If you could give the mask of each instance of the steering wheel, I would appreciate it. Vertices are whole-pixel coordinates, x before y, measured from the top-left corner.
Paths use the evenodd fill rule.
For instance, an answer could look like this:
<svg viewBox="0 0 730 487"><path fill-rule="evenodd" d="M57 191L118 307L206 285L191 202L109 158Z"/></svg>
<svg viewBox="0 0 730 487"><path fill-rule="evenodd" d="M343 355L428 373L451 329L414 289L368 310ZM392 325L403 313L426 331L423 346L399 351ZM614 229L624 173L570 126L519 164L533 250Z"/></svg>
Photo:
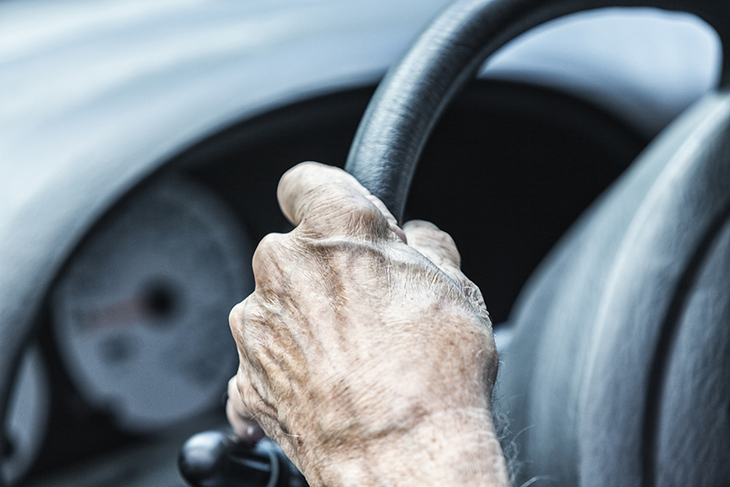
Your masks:
<svg viewBox="0 0 730 487"><path fill-rule="evenodd" d="M730 260L715 252L730 215L730 137L730 97L726 91L730 70L728 63L723 63L720 92L710 94L655 141L611 199L565 241L535 281L514 320L515 338L504 359L499 395L514 401L509 407L516 429L535 427L529 441L521 439L532 466L526 476L543 473L561 485L651 485L669 482L696 485L699 479L716 486L730 479L726 460L730 442L719 439L721 450L706 451L707 439L730 437L730 420L703 424L717 417L716 410L730 407L730 349L724 328L730 313L726 297L706 321L687 318L700 285L725 292L730 284L724 275L707 273L708 268L730 264ZM724 46L730 46L730 1L715 0L461 0L449 7L422 35L399 63L388 73L372 99L355 137L346 168L401 220L409 187L420 153L439 116L460 88L474 76L486 58L513 38L542 23L577 11L614 6L646 6L694 13L716 29ZM545 367L550 376L535 365L550 356L556 364ZM600 282L595 289L581 285L592 277ZM554 318L556 310L569 310L567 319ZM689 374L682 361L688 360L698 368ZM580 265L569 262L576 253L585 257ZM672 464L672 458L687 458L680 468ZM603 250L606 245L614 246L609 259Z"/></svg>
<svg viewBox="0 0 730 487"><path fill-rule="evenodd" d="M730 45L730 4L724 1L700 0L537 0L462 0L454 3L421 35L398 64L392 68L380 84L362 120L352 145L345 169L382 200L400 222L412 178L421 152L433 127L448 104L466 83L470 81L487 58L512 39L538 25L571 13L605 7L642 6L690 12L702 18L717 31L724 47ZM726 61L722 66L721 86L726 86L730 69Z"/></svg>

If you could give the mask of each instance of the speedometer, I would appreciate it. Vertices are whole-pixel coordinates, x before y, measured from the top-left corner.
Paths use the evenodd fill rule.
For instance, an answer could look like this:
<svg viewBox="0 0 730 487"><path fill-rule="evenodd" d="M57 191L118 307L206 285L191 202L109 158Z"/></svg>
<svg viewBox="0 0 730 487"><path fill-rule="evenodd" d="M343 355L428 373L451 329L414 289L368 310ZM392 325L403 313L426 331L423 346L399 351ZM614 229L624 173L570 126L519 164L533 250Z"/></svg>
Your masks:
<svg viewBox="0 0 730 487"><path fill-rule="evenodd" d="M220 403L226 382L236 371L237 353L227 322L228 314L233 305L251 292L250 260L252 248L239 223L211 192L189 182L168 180L135 195L110 213L81 245L67 266L52 295L52 314L60 355L81 395L94 407L108 411L123 429L134 432L147 432L161 429L201 413Z"/></svg>

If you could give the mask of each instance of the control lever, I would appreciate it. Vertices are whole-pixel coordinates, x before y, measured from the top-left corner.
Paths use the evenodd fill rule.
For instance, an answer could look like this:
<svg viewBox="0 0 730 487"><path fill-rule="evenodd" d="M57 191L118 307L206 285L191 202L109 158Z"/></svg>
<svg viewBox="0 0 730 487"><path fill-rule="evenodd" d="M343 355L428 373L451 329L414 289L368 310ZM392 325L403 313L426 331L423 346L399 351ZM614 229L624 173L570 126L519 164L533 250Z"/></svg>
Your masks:
<svg viewBox="0 0 730 487"><path fill-rule="evenodd" d="M255 445L242 441L233 434L227 434L220 431L206 431L193 436L186 441L181 450L178 459L178 467L182 476L191 487L308 487L305 478L282 452L276 443L266 438Z"/></svg>

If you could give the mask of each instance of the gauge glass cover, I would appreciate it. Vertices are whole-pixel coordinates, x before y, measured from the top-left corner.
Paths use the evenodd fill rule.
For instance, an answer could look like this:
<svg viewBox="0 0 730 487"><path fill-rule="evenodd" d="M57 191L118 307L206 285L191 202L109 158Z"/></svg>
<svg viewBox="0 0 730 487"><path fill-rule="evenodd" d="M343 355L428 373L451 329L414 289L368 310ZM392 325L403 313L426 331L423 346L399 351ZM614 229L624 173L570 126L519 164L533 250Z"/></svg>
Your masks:
<svg viewBox="0 0 730 487"><path fill-rule="evenodd" d="M250 268L251 246L239 223L213 194L189 182L169 180L134 195L110 213L77 250L52 294L52 315L60 353L74 382L82 395L92 406L107 410L122 428L135 432L146 432L167 427L219 405L227 381L236 371L238 357L228 324L229 310L250 293L253 286Z"/></svg>

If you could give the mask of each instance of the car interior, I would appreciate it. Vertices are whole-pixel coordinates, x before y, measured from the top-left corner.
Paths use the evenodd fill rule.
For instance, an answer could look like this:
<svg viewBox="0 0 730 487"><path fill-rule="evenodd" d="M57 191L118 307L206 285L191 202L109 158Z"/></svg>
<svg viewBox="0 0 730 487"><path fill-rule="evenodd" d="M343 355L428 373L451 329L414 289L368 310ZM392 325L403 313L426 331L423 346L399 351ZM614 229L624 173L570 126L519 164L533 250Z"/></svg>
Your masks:
<svg viewBox="0 0 730 487"><path fill-rule="evenodd" d="M21 294L20 278L8 271L5 300L25 302L24 321L11 313L0 329L3 363L0 486L182 486L177 464L184 440L203 430L227 431L223 394L239 360L226 323L229 309L254 289L249 263L257 242L267 234L293 228L280 213L275 195L281 173L307 159L352 170L353 146L365 147L378 130L367 133L360 121L394 105L390 97L415 92L405 111L419 115L393 122L395 129L424 144L394 165L401 174L417 162L401 218L430 220L452 235L462 253L462 271L481 288L492 319L502 362L494 403L503 428L503 446L514 471L513 485L724 485L729 478L730 414L727 266L730 246L728 189L730 101L723 88L727 70L721 68L720 85L659 134L641 128L620 114L571 91L521 80L481 76L467 83L462 73L475 75L487 55L528 28L576 11L609 6L646 6L693 13L714 27L722 43L730 33L730 7L710 1L587 2L578 6L559 0L490 2L475 0L455 3L423 35L422 42L436 42L440 19L459 17L447 33L458 40L487 17L504 30L487 26L466 55L440 50L416 69L404 59L387 76L410 75L408 83L365 81L284 101L192 135L185 133L146 169L125 180L123 162L109 170L109 181L127 181L111 191L100 172L72 176L86 182L69 184L64 197L102 187L104 203L66 229L67 243L33 229L45 245L27 245L29 254L55 245L54 265L32 264L34 294ZM209 485L303 485L295 474L277 483L266 475L230 484L228 478ZM45 223L49 218L18 210L8 221ZM444 106L443 113L417 97L419 89ZM23 253L5 250L3 260L24 262ZM374 168L376 181L394 178L388 169ZM412 120L428 120L432 125L413 128ZM19 231L16 248L29 238Z"/></svg>

